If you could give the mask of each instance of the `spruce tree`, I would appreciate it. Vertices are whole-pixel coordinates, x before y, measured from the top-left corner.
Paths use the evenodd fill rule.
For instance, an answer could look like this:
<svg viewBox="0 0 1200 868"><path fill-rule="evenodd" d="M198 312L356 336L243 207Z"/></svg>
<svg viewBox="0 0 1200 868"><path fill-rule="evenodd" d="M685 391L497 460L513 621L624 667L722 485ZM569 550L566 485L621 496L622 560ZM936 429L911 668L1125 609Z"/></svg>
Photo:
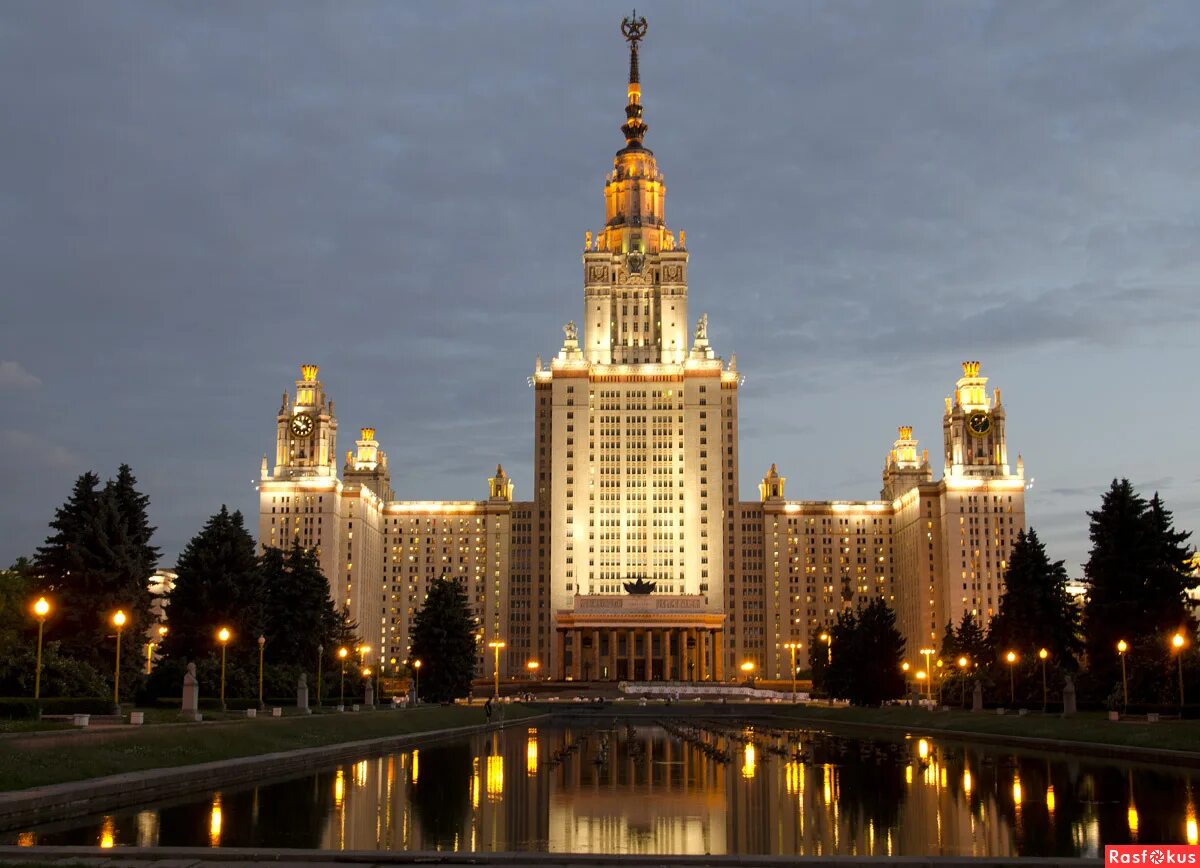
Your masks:
<svg viewBox="0 0 1200 868"><path fill-rule="evenodd" d="M467 696L474 675L478 650L466 593L460 580L444 575L430 585L424 602L414 616L411 653L413 659L421 660L420 696L424 701L438 702L448 701Z"/></svg>
<svg viewBox="0 0 1200 868"><path fill-rule="evenodd" d="M1104 693L1120 681L1120 667L1116 643L1123 639L1136 648L1144 644L1146 650L1130 660L1135 663L1151 663L1147 656L1167 658L1166 638L1178 628L1192 628L1184 593L1196 583L1186 574L1187 534L1175 531L1171 516L1157 496L1149 503L1139 496L1127 479L1114 480L1103 497L1100 509L1089 513L1092 548L1084 571L1089 593L1084 608L1084 636L1089 669L1094 683Z"/></svg>
<svg viewBox="0 0 1200 868"><path fill-rule="evenodd" d="M163 653L179 661L196 661L220 651L216 636L220 627L228 627L232 633L228 654L247 661L257 658L257 639L266 627L264 614L266 598L254 541L245 528L242 513L223 507L186 546L176 566L177 578L169 597L167 612L168 633L163 644Z"/></svg>
<svg viewBox="0 0 1200 868"><path fill-rule="evenodd" d="M140 648L149 615L148 579L155 566L158 551L150 545L151 528L144 512L148 501L136 489L132 473L124 466L116 481L111 481L100 491L96 474L88 472L77 479L70 498L57 512L51 527L54 531L38 551L36 566L46 591L53 596L58 615L47 628L47 641L57 640L64 655L89 664L101 672L112 673L115 660L115 629L110 620L118 608L127 614L122 636L132 649ZM123 671L131 678L140 673L140 657L135 649L122 652Z"/></svg>
<svg viewBox="0 0 1200 868"><path fill-rule="evenodd" d="M827 692L831 697L845 699L856 705L878 705L884 701L903 696L905 681L901 665L906 643L895 626L896 614L882 599L875 599L856 610L842 612L829 633L833 638L831 657L825 678Z"/></svg>
<svg viewBox="0 0 1200 868"><path fill-rule="evenodd" d="M970 612L965 612L955 633L956 654L967 658L973 670L976 665L985 665L990 658L990 651L984 631L975 615Z"/></svg>
<svg viewBox="0 0 1200 868"><path fill-rule="evenodd" d="M1047 649L1052 666L1072 671L1078 668L1078 655L1082 647L1076 605L1066 590L1067 576L1063 560L1051 562L1035 530L1031 528L1019 532L1011 552L1005 578L1005 589L999 601L998 613L990 623L988 640L994 659L999 659L1012 649L1025 661L1035 660L1040 649Z"/></svg>
<svg viewBox="0 0 1200 868"><path fill-rule="evenodd" d="M267 547L260 559L265 595L265 659L270 662L303 664L307 670L315 665L318 645L330 651L343 638L341 630L342 616L330 599L328 582L313 551L302 547L296 542L289 551Z"/></svg>

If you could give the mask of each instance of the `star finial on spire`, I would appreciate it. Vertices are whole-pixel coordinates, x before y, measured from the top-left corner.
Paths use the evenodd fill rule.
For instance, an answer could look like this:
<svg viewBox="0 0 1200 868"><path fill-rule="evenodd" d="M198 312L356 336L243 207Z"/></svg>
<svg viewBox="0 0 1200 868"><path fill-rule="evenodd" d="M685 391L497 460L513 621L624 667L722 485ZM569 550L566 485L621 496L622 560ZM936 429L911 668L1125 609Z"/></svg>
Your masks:
<svg viewBox="0 0 1200 868"><path fill-rule="evenodd" d="M626 113L627 121L621 128L627 140L627 146L640 148L647 126L642 119L640 80L638 61L639 44L646 34L648 27L645 17L639 18L634 9L633 16L622 19L621 30L630 47L630 63Z"/></svg>

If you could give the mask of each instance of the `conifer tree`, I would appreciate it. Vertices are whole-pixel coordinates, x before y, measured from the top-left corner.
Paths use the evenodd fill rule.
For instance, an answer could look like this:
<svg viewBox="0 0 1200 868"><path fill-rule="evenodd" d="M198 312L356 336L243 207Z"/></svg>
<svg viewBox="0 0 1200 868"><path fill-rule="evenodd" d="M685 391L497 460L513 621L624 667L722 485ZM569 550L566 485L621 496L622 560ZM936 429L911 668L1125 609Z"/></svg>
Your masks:
<svg viewBox="0 0 1200 868"><path fill-rule="evenodd" d="M433 702L450 701L468 695L475 670L478 650L466 593L461 582L456 578L443 575L430 585L425 601L413 618L411 658L421 660L420 698Z"/></svg>
<svg viewBox="0 0 1200 868"><path fill-rule="evenodd" d="M1088 666L1094 683L1104 690L1120 681L1120 666L1116 645L1123 638L1132 646L1146 648L1132 659L1137 666L1149 662L1148 655L1166 660L1166 637L1178 629L1194 629L1185 598L1186 591L1197 583L1186 571L1188 534L1174 530L1172 516L1157 495L1149 502L1139 496L1127 479L1113 480L1098 510L1089 513L1092 548L1084 571L1089 593L1084 608L1084 632Z"/></svg>
<svg viewBox="0 0 1200 868"><path fill-rule="evenodd" d="M322 572L315 553L294 542L292 548L285 552L281 549L267 548L260 559L265 595L265 658L271 662L305 664L305 668L315 664L318 645L329 651L345 638L342 631L343 617L330 599L328 581Z"/></svg>
<svg viewBox="0 0 1200 868"><path fill-rule="evenodd" d="M1067 576L1063 561L1051 562L1035 530L1031 528L1019 531L1010 556L1005 578L1005 589L1000 599L998 612L989 626L988 641L994 659L1003 657L1008 651L1016 651L1023 660L1033 661L1041 648L1047 649L1052 665L1071 671L1078 669L1078 655L1082 647L1075 603L1066 590Z"/></svg>
<svg viewBox="0 0 1200 868"><path fill-rule="evenodd" d="M169 597L167 612L168 633L164 642L163 653L178 660L196 661L219 651L216 635L220 627L228 627L233 635L228 652L240 658L257 657L257 638L266 627L264 613L266 596L254 541L246 529L241 512L230 513L223 505L220 510L186 546L176 566L177 578Z"/></svg>

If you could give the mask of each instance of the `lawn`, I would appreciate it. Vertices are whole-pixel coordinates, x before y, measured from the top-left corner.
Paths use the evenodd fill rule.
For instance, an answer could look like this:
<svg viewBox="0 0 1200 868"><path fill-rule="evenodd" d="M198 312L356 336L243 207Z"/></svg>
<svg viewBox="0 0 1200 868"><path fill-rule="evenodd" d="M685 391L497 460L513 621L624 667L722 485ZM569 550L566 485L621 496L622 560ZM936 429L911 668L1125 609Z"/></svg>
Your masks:
<svg viewBox="0 0 1200 868"><path fill-rule="evenodd" d="M803 706L794 708L773 708L772 713L800 724L815 723L834 728L840 722L904 727L925 732L953 731L977 734L984 740L987 735L1016 736L1131 747L1200 752L1200 720L1164 721L1152 724L1131 720L1112 722L1103 713L1081 713L1069 718L1031 713L1023 717L1014 714L998 715L994 712L973 713L964 711L936 712L909 707L865 708Z"/></svg>
<svg viewBox="0 0 1200 868"><path fill-rule="evenodd" d="M430 706L414 709L319 714L278 719L242 719L221 723L114 729L108 732L12 737L0 741L0 790L13 790L134 771L172 767L385 737L479 724L485 722L483 708ZM514 706L504 709L509 720L527 716L534 712Z"/></svg>

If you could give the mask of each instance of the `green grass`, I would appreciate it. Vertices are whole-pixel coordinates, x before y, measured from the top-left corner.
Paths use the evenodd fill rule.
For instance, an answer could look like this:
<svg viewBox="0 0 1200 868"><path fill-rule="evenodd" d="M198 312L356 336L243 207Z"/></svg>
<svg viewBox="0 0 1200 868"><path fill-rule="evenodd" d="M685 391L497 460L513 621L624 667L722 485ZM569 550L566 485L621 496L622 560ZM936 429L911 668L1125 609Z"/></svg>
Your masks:
<svg viewBox="0 0 1200 868"><path fill-rule="evenodd" d="M16 790L119 773L180 766L306 748L484 723L482 708L428 706L416 709L335 714L327 713L281 719L244 719L218 727L206 723L185 727L151 726L134 730L124 729L107 734L45 739L9 739L0 741L0 790ZM504 709L509 721L534 713L516 706Z"/></svg>
<svg viewBox="0 0 1200 868"><path fill-rule="evenodd" d="M984 742L987 735L1019 736L1096 744L1200 752L1200 721L1164 721L1153 724L1131 721L1112 722L1103 713L1081 713L1070 718L1034 713L1021 717L1013 713L998 715L994 712L973 713L964 711L936 712L908 707L861 708L804 706L795 708L773 709L771 713L800 724L813 723L835 728L838 721L854 723L904 727L923 732L954 731L978 734Z"/></svg>

